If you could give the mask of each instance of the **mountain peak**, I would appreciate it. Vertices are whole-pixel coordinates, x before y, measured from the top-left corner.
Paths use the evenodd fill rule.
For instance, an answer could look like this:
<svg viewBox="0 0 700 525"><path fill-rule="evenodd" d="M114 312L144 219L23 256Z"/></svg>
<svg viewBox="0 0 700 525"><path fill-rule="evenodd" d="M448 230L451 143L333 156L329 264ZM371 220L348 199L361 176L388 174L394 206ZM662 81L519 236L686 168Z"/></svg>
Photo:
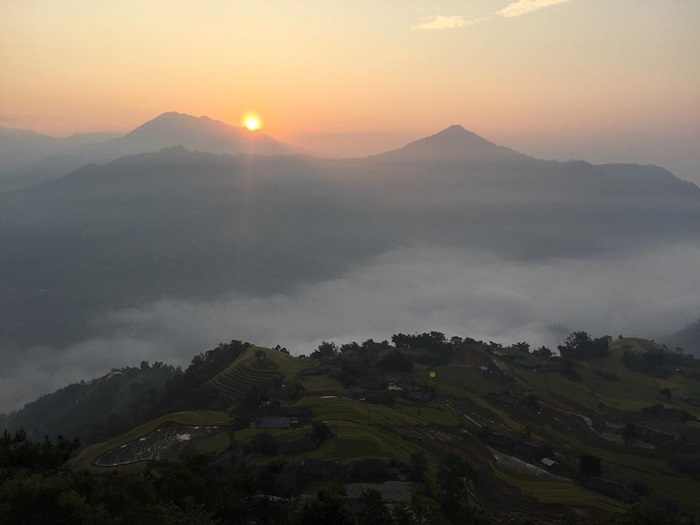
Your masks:
<svg viewBox="0 0 700 525"><path fill-rule="evenodd" d="M157 151L177 145L181 145L190 150L214 153L225 153L234 154L244 152L266 155L291 154L292 149L261 132L252 134L243 127L232 126L224 122L205 116L198 117L173 111L163 113L146 122L126 135L121 142L129 145L129 153Z"/></svg>
<svg viewBox="0 0 700 525"><path fill-rule="evenodd" d="M192 115L172 111L170 112L165 112L146 122L131 132L131 134L137 134L145 132L160 132L177 128L189 128L209 126L215 125L220 128L228 128L229 126L223 122L214 120L208 117L204 116L197 117Z"/></svg>
<svg viewBox="0 0 700 525"><path fill-rule="evenodd" d="M437 133L415 141L400 149L388 152L381 155L393 158L404 158L408 160L433 159L456 160L472 160L476 161L485 160L491 161L498 160L509 160L526 158L525 156L511 149L497 145L466 129L458 124L454 124Z"/></svg>

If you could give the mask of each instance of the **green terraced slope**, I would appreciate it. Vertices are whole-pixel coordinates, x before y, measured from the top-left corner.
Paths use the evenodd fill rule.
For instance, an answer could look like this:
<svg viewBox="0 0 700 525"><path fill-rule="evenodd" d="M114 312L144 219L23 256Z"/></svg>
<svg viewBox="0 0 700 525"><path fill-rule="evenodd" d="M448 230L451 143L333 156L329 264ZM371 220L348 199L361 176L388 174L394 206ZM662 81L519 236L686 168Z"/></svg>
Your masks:
<svg viewBox="0 0 700 525"><path fill-rule="evenodd" d="M231 365L211 379L208 384L216 389L233 402L241 402L249 392L256 388L265 390L275 383L283 382L285 378L289 378L295 375L301 367L300 360L283 353L270 349L259 347L250 347Z"/></svg>

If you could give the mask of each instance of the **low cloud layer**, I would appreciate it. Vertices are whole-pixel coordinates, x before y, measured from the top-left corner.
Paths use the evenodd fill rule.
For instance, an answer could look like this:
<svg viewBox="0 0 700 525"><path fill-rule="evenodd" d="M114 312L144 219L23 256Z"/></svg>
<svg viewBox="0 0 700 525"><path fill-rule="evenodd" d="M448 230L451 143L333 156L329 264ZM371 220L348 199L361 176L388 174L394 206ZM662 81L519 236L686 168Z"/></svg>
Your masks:
<svg viewBox="0 0 700 525"><path fill-rule="evenodd" d="M302 288L292 294L267 297L231 297L208 302L162 301L143 308L120 311L96 320L105 336L65 348L33 348L11 358L4 355L0 376L3 391L1 410L15 408L42 393L49 392L70 382L99 376L114 367L139 364L142 359L186 365L195 354L235 338L266 345L282 344L295 354L308 353L323 340L345 341L389 338L393 333L438 330L449 334L507 343L524 340L534 345L546 344L554 347L572 330L586 330L594 334L655 336L680 327L696 319L700 310L700 275L694 265L700 258L700 246L674 246L648 253L627 253L592 259L559 259L535 263L518 263L503 260L488 254L444 249L423 245L389 251L366 265L353 268L344 277Z"/></svg>

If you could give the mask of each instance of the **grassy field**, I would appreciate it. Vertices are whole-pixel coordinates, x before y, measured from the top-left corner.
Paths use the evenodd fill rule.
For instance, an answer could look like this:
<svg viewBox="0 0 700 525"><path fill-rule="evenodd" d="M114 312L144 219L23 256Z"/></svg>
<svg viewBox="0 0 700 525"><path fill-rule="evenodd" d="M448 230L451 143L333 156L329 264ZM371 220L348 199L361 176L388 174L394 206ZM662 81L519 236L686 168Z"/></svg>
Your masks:
<svg viewBox="0 0 700 525"><path fill-rule="evenodd" d="M501 389L503 385L493 380L486 378L479 372L478 368L460 365L451 365L449 366L440 366L431 368L423 367L416 367L416 375L421 379L425 378L427 384L434 385L438 393L452 397L465 398L467 392L480 395L484 395L492 391L497 391ZM430 371L435 373L434 378L429 375Z"/></svg>
<svg viewBox="0 0 700 525"><path fill-rule="evenodd" d="M215 456L221 453L228 448L231 443L231 439L227 431L211 436L199 444L196 449L197 453L206 454L211 454Z"/></svg>
<svg viewBox="0 0 700 525"><path fill-rule="evenodd" d="M330 426L336 436L326 441L316 450L308 454L309 457L329 459L347 460L361 458L374 458L386 461L395 458L407 464L411 462L411 455L422 450L420 447L403 439L395 434L384 431L378 428L357 425L337 423Z"/></svg>
<svg viewBox="0 0 700 525"><path fill-rule="evenodd" d="M206 411L191 411L187 412L179 412L165 415L137 427L126 433L105 442L94 444L84 449L70 464L73 469L81 470L85 469L103 471L107 469L92 466L92 462L102 454L116 447L139 438L151 432L166 422L174 422L189 425L229 425L231 420L228 415L220 412Z"/></svg>
<svg viewBox="0 0 700 525"><path fill-rule="evenodd" d="M592 454L602 458L602 473L603 477L623 482L629 485L636 483L643 483L649 490L652 496L676 501L688 508L700 509L700 502L697 497L698 485L687 478L665 473L668 466L666 460L658 457L647 457L626 452L622 447L617 450L595 446L589 442L572 435L563 434L551 429L548 429L558 443L566 443L575 450Z"/></svg>
<svg viewBox="0 0 700 525"><path fill-rule="evenodd" d="M325 376L313 376L303 379L301 383L305 390L307 395L332 394L341 396L344 391L344 386L337 380L324 375Z"/></svg>
<svg viewBox="0 0 700 525"><path fill-rule="evenodd" d="M615 513L623 513L628 509L628 505L585 488L573 482L555 481L537 481L513 477L494 468L494 474L500 479L511 485L520 489L524 495L530 496L545 503L560 504L575 507L592 507Z"/></svg>
<svg viewBox="0 0 700 525"><path fill-rule="evenodd" d="M337 397L329 398L318 397L302 399L298 404L308 406L313 410L313 421L344 421L364 425L370 424L394 426L411 425L422 425L422 421L415 415L392 409L391 407L380 405L375 405L351 399Z"/></svg>
<svg viewBox="0 0 700 525"><path fill-rule="evenodd" d="M392 410L342 398L320 399L314 404L310 398L299 404L310 405L314 411L313 421L326 421L334 435L322 443L318 449L298 455L284 456L290 460L296 457L304 457L325 459L346 460L364 458L374 458L387 461L394 458L410 464L412 454L422 450L419 446L406 440L387 429L385 425L423 425L417 416L399 413L388 415ZM245 443L260 433L264 432L280 440L302 437L310 432L311 424L294 429L271 429L263 431L255 428L244 429L235 432L235 440ZM370 425L367 418L367 408L378 409L370 413ZM430 454L429 463L437 464L437 459Z"/></svg>

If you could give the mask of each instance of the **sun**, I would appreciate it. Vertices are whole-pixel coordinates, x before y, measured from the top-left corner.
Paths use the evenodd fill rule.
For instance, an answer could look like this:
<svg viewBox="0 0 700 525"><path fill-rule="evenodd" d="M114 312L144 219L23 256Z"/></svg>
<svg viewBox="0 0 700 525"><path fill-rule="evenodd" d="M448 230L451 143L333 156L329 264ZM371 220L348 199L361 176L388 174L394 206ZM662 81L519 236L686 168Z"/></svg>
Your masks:
<svg viewBox="0 0 700 525"><path fill-rule="evenodd" d="M250 131L256 131L261 129L262 123L260 119L257 115L249 114L244 117L243 122L244 127Z"/></svg>

